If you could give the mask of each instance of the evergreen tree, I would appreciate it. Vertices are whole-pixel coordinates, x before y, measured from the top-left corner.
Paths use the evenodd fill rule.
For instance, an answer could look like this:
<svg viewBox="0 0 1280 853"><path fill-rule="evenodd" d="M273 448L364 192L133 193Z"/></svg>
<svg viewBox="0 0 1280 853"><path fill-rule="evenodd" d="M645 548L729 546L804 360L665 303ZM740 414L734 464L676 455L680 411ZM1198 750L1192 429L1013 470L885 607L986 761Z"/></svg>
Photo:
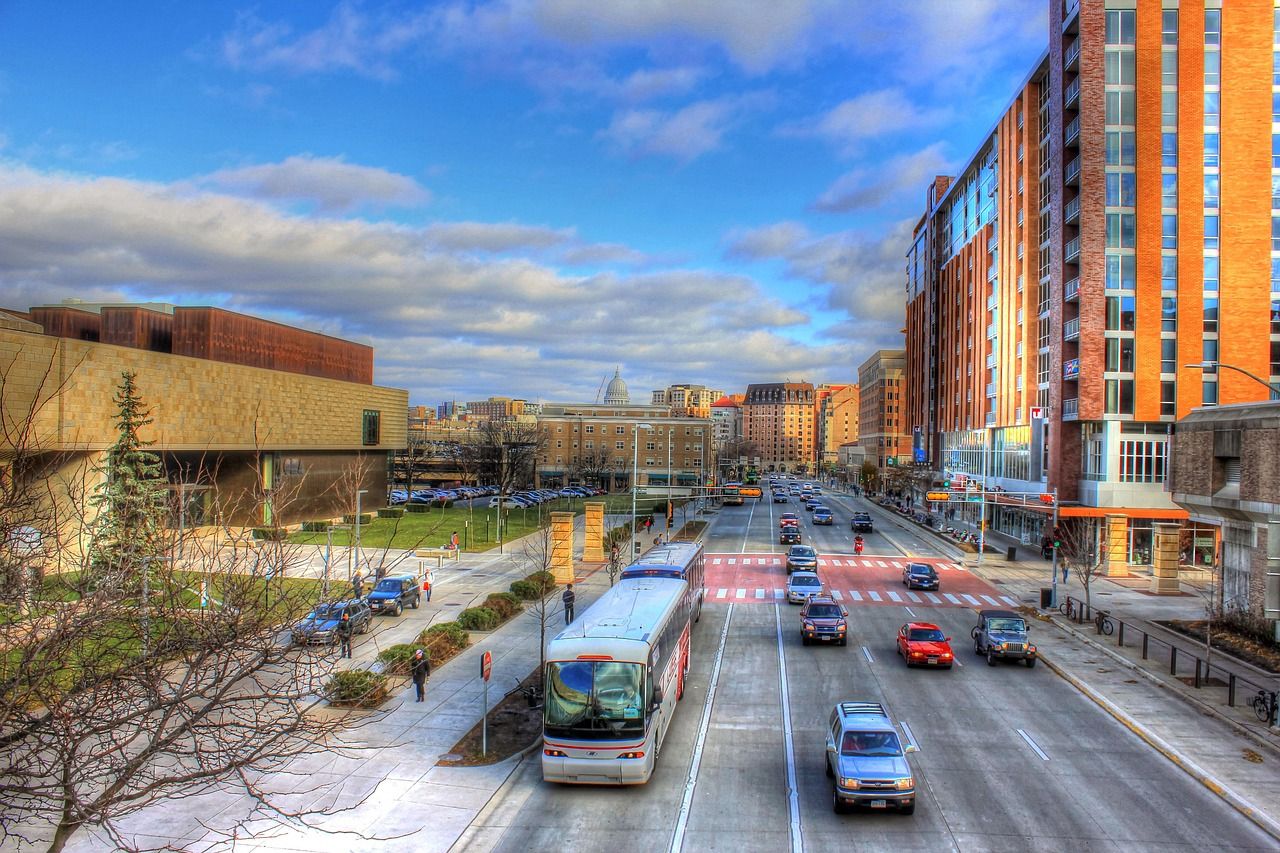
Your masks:
<svg viewBox="0 0 1280 853"><path fill-rule="evenodd" d="M145 449L151 444L139 438L139 431L153 422L138 393L134 372L125 372L113 400L117 406L116 423L117 437L98 470L102 479L91 502L97 512L94 537L91 548L91 565L100 586L138 590L147 559L161 553L166 514L167 484L158 455Z"/></svg>

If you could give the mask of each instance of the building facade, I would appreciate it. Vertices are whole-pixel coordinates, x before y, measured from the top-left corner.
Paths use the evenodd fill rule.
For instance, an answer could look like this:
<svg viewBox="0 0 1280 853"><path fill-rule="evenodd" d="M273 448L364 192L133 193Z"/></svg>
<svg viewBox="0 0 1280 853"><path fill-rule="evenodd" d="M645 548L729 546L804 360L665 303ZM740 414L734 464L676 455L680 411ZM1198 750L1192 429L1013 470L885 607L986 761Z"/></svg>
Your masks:
<svg viewBox="0 0 1280 853"><path fill-rule="evenodd" d="M466 410L469 418L480 420L511 420L516 419L524 415L526 410L526 401L507 397L490 397L485 400L466 402Z"/></svg>
<svg viewBox="0 0 1280 853"><path fill-rule="evenodd" d="M1199 368L1202 362L1231 364L1263 377L1280 378L1280 226L1280 194L1267 193L1280 169L1271 106L1277 22L1271 3L1051 1L1047 49L962 173L939 194L936 181L908 260L908 337L913 427L929 430L928 459L938 472L966 473L1007 491L1057 491L1061 514L1096 524L1118 513L1126 517L1126 548L1130 564L1151 562L1153 524L1187 517L1168 497L1168 443L1176 420L1198 406L1246 402L1267 397L1266 387L1232 371ZM1048 513L996 504L994 526L1024 541L1036 541ZM973 350L945 337L958 327L942 312L951 305L979 331ZM973 179L978 184L976 228L956 230L955 221L973 217L964 194ZM936 325L936 348L929 341L928 323Z"/></svg>
<svg viewBox="0 0 1280 853"><path fill-rule="evenodd" d="M711 405L709 417L712 423L712 442L713 450L718 458L720 452L727 446L742 439L742 429L741 406L730 397L726 395L721 397Z"/></svg>
<svg viewBox="0 0 1280 853"><path fill-rule="evenodd" d="M761 467L767 471L794 472L814 471L817 462L816 397L814 386L808 382L788 383L749 384L742 407L743 441L754 446Z"/></svg>
<svg viewBox="0 0 1280 853"><path fill-rule="evenodd" d="M859 436L860 404L859 385L855 383L844 385L820 384L815 390L817 411L816 419L819 465L825 468L833 468L839 464L839 448L843 445L857 441Z"/></svg>
<svg viewBox="0 0 1280 853"><path fill-rule="evenodd" d="M865 459L872 462L879 468L909 464L910 459L910 438L904 431L905 418L904 405L904 374L905 352L901 350L878 350L859 367L859 442L865 450Z"/></svg>
<svg viewBox="0 0 1280 853"><path fill-rule="evenodd" d="M651 401L652 405L669 407L673 416L682 417L709 418L711 414L711 405L725 395L723 391L711 389L701 385L680 384L653 391Z"/></svg>

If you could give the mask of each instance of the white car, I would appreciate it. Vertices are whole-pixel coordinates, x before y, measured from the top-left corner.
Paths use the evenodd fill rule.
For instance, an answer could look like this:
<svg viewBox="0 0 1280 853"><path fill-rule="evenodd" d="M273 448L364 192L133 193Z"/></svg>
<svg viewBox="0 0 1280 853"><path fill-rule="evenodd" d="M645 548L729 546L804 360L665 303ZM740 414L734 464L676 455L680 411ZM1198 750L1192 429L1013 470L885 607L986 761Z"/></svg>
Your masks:
<svg viewBox="0 0 1280 853"><path fill-rule="evenodd" d="M789 576L786 589L788 603L803 604L808 598L823 594L824 590L822 582L815 572L807 571L795 571Z"/></svg>

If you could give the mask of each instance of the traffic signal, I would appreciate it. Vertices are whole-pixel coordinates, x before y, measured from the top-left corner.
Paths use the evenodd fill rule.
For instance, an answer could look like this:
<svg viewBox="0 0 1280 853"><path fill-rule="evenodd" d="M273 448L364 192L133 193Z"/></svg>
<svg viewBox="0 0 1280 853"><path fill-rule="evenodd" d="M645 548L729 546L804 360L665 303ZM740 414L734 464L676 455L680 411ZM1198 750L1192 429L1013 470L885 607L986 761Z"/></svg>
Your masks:
<svg viewBox="0 0 1280 853"><path fill-rule="evenodd" d="M673 502L668 499L666 506L666 526L669 531L673 526Z"/></svg>
<svg viewBox="0 0 1280 853"><path fill-rule="evenodd" d="M943 483L943 489L950 490L952 486L952 482L950 476L945 476Z"/></svg>

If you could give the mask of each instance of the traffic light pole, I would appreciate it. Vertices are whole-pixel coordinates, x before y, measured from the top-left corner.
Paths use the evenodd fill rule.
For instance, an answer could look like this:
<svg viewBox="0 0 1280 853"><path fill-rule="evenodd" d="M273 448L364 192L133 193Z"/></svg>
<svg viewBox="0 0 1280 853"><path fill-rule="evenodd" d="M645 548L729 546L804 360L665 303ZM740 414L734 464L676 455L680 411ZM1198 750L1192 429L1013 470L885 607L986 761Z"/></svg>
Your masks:
<svg viewBox="0 0 1280 853"><path fill-rule="evenodd" d="M1051 531L1052 541L1051 584L1051 592L1050 607L1058 607L1058 593L1057 589L1058 583L1058 565L1059 553L1058 530L1059 516L1057 494L1056 487L1053 491L1053 518Z"/></svg>

